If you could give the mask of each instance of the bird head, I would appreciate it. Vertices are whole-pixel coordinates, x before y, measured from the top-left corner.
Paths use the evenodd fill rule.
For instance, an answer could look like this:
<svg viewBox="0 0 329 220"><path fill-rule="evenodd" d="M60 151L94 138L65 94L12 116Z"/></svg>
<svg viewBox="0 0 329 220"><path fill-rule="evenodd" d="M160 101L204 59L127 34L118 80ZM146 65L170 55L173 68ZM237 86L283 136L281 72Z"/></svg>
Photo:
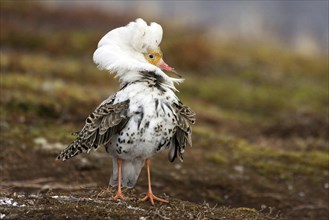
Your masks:
<svg viewBox="0 0 329 220"><path fill-rule="evenodd" d="M174 69L164 62L163 58L163 54L159 46L162 40L163 30L159 24L152 22L149 26L143 19L139 18L135 20L137 21L131 22L126 26L117 28L107 33L100 41L93 57L94 61L100 69L105 69L119 77L122 84L136 80L141 77L140 72L144 71L153 72L157 74L163 75L173 82L181 82L181 80L169 77L161 71L163 70L175 73L179 76Z"/></svg>
<svg viewBox="0 0 329 220"><path fill-rule="evenodd" d="M154 49L156 50L150 49L144 55L145 59L151 64L160 68L160 69L175 73L177 76L181 77L175 70L175 69L171 67L167 64L164 62L163 58L163 54L161 50L159 49Z"/></svg>

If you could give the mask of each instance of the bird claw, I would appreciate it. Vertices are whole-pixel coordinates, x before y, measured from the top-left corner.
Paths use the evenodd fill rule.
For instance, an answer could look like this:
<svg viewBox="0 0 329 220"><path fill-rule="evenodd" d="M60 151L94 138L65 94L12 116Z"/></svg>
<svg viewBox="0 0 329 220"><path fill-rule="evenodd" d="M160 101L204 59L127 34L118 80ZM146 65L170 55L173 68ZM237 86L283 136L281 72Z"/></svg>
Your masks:
<svg viewBox="0 0 329 220"><path fill-rule="evenodd" d="M105 189L103 189L97 194L97 198L99 197L103 197L107 194L112 192L111 191L109 188L109 187Z"/></svg>
<svg viewBox="0 0 329 220"><path fill-rule="evenodd" d="M145 197L140 200L142 201L146 201L148 198L153 206L154 204L154 200L161 201L159 202L169 203L169 201L158 197L156 196L152 193L149 193L149 191Z"/></svg>

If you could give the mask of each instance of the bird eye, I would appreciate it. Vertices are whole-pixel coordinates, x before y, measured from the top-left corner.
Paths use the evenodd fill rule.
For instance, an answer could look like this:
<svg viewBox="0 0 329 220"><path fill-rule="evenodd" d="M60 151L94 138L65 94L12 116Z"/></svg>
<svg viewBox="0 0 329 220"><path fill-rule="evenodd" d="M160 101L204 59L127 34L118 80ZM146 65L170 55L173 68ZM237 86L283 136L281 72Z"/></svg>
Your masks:
<svg viewBox="0 0 329 220"><path fill-rule="evenodd" d="M153 54L149 54L149 58L152 59L154 58L154 55Z"/></svg>

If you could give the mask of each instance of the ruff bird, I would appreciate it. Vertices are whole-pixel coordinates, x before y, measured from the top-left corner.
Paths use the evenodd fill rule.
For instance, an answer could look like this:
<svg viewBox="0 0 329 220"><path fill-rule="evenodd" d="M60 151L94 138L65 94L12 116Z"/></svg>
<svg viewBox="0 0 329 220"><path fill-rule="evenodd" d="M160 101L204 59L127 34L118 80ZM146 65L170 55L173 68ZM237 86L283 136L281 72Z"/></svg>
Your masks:
<svg viewBox="0 0 329 220"><path fill-rule="evenodd" d="M168 158L171 163L178 157L182 162L185 145L192 145L191 137L192 131L190 124L195 124L195 113L188 107L182 104L175 94L177 90L174 84L182 82L182 79L168 76L163 71L169 71L177 74L175 70L164 62L162 53L159 46L161 42L163 33L162 27L156 23L147 24L144 20L140 18L126 26L117 28L109 32L99 41L98 46L93 56L94 61L100 69L105 69L119 78L120 90L105 100L87 117L84 127L76 134L77 138L65 149L58 155L57 159L66 160L84 152L89 152L103 145L113 160L113 173L110 179L110 186L117 186L117 192L113 199L125 199L120 187L132 188L136 183L142 168L146 163L148 180L148 190L146 195L142 200L149 200L153 206L155 200L163 202L169 202L152 194L150 172L150 157L166 148L169 148Z"/></svg>

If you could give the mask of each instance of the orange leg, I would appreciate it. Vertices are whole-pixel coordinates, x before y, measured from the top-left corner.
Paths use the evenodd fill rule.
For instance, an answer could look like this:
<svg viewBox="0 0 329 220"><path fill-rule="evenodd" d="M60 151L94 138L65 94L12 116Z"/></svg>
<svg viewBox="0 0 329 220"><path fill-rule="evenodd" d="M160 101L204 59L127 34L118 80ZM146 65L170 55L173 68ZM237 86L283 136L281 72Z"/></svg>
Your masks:
<svg viewBox="0 0 329 220"><path fill-rule="evenodd" d="M153 206L154 204L154 200L159 200L157 201L168 203L168 201L164 199L157 197L153 194L151 187L151 183L150 170L151 163L150 159L148 159L145 161L147 168L148 184L148 191L146 196L142 199L140 200L142 201L146 201L148 198Z"/></svg>
<svg viewBox="0 0 329 220"><path fill-rule="evenodd" d="M119 199L125 200L125 198L122 193L121 188L121 167L122 161L121 159L117 159L118 171L118 189L116 194L113 198L114 200Z"/></svg>

